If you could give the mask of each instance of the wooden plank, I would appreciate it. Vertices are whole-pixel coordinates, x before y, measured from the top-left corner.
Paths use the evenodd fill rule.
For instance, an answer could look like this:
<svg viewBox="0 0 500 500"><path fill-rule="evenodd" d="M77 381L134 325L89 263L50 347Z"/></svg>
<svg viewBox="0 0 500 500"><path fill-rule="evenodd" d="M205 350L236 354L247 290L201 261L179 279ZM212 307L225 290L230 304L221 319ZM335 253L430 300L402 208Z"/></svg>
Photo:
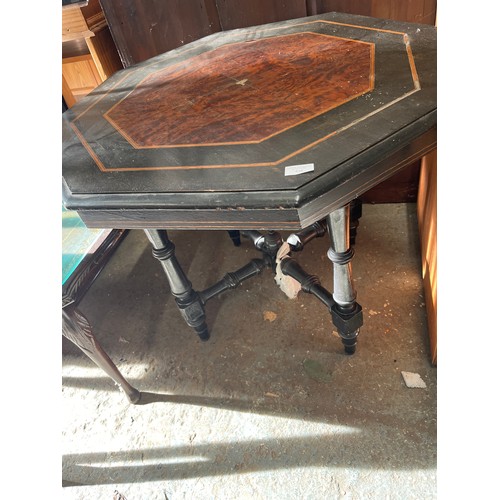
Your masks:
<svg viewBox="0 0 500 500"><path fill-rule="evenodd" d="M120 58L108 27L97 32L94 37L86 39L87 44L100 77L103 81L108 78L117 71L123 68Z"/></svg>
<svg viewBox="0 0 500 500"><path fill-rule="evenodd" d="M87 44L85 38L78 38L73 40L64 42L62 44L62 59L64 60L73 57L84 55L88 55L90 52Z"/></svg>
<svg viewBox="0 0 500 500"><path fill-rule="evenodd" d="M89 29L94 33L101 29L106 25L106 21L102 10L98 0L89 0L86 6L81 7L81 11L83 16Z"/></svg>
<svg viewBox="0 0 500 500"><path fill-rule="evenodd" d="M90 54L64 59L62 64L63 86L63 95L69 108L77 101L90 92L103 81L99 74Z"/></svg>
<svg viewBox="0 0 500 500"><path fill-rule="evenodd" d="M63 59L62 62L63 65L92 60L90 53L83 53L85 54L81 54L69 57Z"/></svg>
<svg viewBox="0 0 500 500"><path fill-rule="evenodd" d="M69 6L62 9L62 42L72 40L76 38L89 37L94 35L88 28L87 24L78 4Z"/></svg>
<svg viewBox="0 0 500 500"><path fill-rule="evenodd" d="M435 150L423 158L420 179L420 186L418 195L417 212L420 235L422 264L422 273L424 288L432 363L437 365L437 151Z"/></svg>

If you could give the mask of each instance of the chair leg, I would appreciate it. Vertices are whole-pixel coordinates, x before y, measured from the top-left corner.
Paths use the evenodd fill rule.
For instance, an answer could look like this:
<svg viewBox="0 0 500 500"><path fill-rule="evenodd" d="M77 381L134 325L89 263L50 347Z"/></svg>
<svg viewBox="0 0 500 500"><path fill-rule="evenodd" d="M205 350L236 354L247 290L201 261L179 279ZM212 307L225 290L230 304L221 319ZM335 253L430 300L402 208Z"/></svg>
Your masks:
<svg viewBox="0 0 500 500"><path fill-rule="evenodd" d="M62 309L62 331L63 335L75 344L121 388L126 395L130 403L137 403L140 399L141 393L129 384L113 362L102 348L93 334L89 323L85 316L74 306L68 306Z"/></svg>

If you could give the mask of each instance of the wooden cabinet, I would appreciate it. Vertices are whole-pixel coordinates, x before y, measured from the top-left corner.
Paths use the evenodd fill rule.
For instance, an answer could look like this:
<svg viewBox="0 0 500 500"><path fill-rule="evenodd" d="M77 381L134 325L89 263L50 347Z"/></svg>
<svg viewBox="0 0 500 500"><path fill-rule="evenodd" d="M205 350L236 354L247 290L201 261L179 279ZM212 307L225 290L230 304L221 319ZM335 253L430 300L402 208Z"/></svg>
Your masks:
<svg viewBox="0 0 500 500"><path fill-rule="evenodd" d="M108 26L98 0L83 1L62 6L62 94L67 106L70 107L118 70L123 68L118 52L115 46Z"/></svg>

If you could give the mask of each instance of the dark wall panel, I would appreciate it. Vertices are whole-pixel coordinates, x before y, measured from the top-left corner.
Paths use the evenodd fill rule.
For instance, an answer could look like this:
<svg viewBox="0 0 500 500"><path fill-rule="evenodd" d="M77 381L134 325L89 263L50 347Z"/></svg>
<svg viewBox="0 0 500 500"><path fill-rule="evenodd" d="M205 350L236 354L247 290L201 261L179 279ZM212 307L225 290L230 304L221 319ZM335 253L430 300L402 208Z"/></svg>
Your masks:
<svg viewBox="0 0 500 500"><path fill-rule="evenodd" d="M334 11L375 17L395 20L413 22L427 24L435 24L436 14L436 6L437 0L308 0L309 10L309 16L315 12L319 14Z"/></svg>
<svg viewBox="0 0 500 500"><path fill-rule="evenodd" d="M126 67L218 31L257 25L334 11L407 21L435 24L436 0L247 0L120 0L99 0L104 12L123 64Z"/></svg>
<svg viewBox="0 0 500 500"><path fill-rule="evenodd" d="M216 5L216 0L122 0L118 2L114 0L100 0L101 5L104 12L124 67L140 62L162 53L221 30Z"/></svg>
<svg viewBox="0 0 500 500"><path fill-rule="evenodd" d="M217 0L216 2L220 18L221 29L226 30L259 25L274 22L303 17L307 17L306 0Z"/></svg>
<svg viewBox="0 0 500 500"><path fill-rule="evenodd" d="M427 24L435 24L436 14L436 0L409 0L403 1L393 0L381 2L373 0L372 5L371 16L382 18Z"/></svg>
<svg viewBox="0 0 500 500"><path fill-rule="evenodd" d="M340 12L353 14L371 16L371 0L309 0L310 10L311 10L310 15L314 15L314 13L320 14L328 12Z"/></svg>

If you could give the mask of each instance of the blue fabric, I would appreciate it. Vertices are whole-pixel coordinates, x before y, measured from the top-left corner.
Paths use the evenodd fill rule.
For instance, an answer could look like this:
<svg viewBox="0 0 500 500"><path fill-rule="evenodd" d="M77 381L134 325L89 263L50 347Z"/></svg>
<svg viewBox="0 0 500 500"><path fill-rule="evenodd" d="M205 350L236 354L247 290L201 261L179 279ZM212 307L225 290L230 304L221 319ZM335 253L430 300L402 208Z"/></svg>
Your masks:
<svg viewBox="0 0 500 500"><path fill-rule="evenodd" d="M104 229L91 229L87 228L77 213L78 212L67 210L63 205L62 210L62 284L64 284L74 271L104 231Z"/></svg>

